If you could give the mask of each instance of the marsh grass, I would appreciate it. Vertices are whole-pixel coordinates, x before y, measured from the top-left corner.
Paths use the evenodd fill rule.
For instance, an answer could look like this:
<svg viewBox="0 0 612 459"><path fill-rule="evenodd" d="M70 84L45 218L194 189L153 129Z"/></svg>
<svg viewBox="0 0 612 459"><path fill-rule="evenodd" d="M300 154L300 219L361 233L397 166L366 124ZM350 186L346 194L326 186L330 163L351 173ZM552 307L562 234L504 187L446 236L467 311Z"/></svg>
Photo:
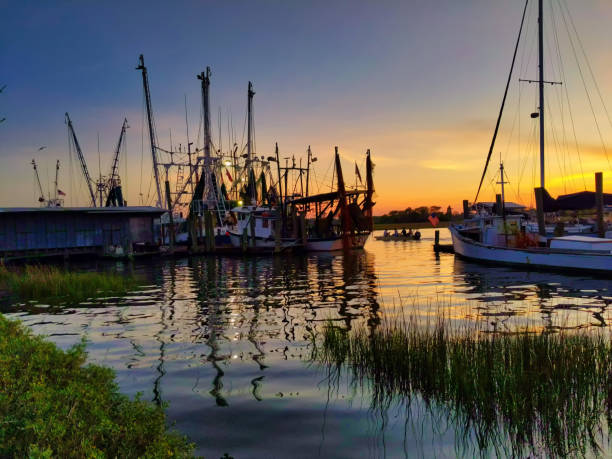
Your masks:
<svg viewBox="0 0 612 459"><path fill-rule="evenodd" d="M33 300L41 302L58 303L63 301L77 303L93 298L109 295L122 296L137 286L138 280L132 276L125 276L114 273L86 272L75 272L62 269L54 266L28 265L22 268L8 269L5 265L0 265L0 290L4 291L19 301L29 301Z"/></svg>
<svg viewBox="0 0 612 459"><path fill-rule="evenodd" d="M332 381L338 382L343 375L348 377L351 385L359 387L371 397L372 408L385 410L395 404L423 404L433 420L441 414L455 427L457 440L465 449L471 441L481 454L493 450L497 455L578 456L602 454L601 446L610 436L612 424L612 344L610 335L604 333L568 332L552 333L524 330L514 333L488 333L480 322L458 325L441 314L424 325L417 316L389 318L376 328L360 327L349 331L329 323L313 340L312 359L327 367Z"/></svg>
<svg viewBox="0 0 612 459"><path fill-rule="evenodd" d="M33 334L18 322L9 320L0 315L0 457L61 458L93 457L97 458L108 457L134 458L139 457L191 457L194 448L182 435L168 429L163 408L138 399L133 400L119 393L112 370L92 364L85 365L86 356L83 343L64 352L53 344Z"/></svg>

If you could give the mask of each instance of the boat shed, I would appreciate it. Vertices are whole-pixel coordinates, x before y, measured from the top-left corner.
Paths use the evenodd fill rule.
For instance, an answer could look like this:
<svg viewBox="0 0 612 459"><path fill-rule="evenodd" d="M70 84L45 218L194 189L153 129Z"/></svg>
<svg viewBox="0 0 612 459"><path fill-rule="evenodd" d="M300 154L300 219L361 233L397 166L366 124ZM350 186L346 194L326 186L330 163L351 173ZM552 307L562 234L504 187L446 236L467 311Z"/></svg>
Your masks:
<svg viewBox="0 0 612 459"><path fill-rule="evenodd" d="M143 207L49 207L29 208L0 208L0 258L7 259L35 258L53 256L69 257L79 255L113 256L118 257L159 252L159 238L154 230L153 222L166 212L163 208Z"/></svg>

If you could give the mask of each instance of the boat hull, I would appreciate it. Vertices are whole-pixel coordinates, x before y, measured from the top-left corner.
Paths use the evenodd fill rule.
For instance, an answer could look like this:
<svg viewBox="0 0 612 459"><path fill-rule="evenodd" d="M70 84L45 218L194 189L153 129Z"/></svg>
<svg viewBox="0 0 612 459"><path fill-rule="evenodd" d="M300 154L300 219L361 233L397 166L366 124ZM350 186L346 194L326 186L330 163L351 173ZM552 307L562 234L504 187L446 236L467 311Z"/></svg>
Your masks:
<svg viewBox="0 0 612 459"><path fill-rule="evenodd" d="M313 238L309 238L306 245L306 251L334 251L343 250L343 242L341 236L330 238L323 238L317 239ZM350 249L362 249L367 241L369 234L361 234L349 237Z"/></svg>
<svg viewBox="0 0 612 459"><path fill-rule="evenodd" d="M480 262L517 266L526 269L546 269L580 271L588 271L604 273L612 273L612 253L589 253L578 251L570 251L541 248L529 248L525 249L490 246L479 243L461 235L455 227L449 227L452 236L454 253L464 258Z"/></svg>
<svg viewBox="0 0 612 459"><path fill-rule="evenodd" d="M276 241L272 238L255 237L255 246L252 245L251 237L249 235L248 240L248 244L247 251L252 252L264 253L267 252L271 253L275 251L276 247ZM281 240L280 249L282 251L300 247L297 240L293 239L288 239L284 238ZM242 235L231 231L228 231L232 246L238 248L242 248Z"/></svg>
<svg viewBox="0 0 612 459"><path fill-rule="evenodd" d="M391 235L389 236L376 236L375 239L378 240L387 242L392 241L417 241L421 239L419 235L419 237L411 236L403 236L401 235L396 237L396 236Z"/></svg>

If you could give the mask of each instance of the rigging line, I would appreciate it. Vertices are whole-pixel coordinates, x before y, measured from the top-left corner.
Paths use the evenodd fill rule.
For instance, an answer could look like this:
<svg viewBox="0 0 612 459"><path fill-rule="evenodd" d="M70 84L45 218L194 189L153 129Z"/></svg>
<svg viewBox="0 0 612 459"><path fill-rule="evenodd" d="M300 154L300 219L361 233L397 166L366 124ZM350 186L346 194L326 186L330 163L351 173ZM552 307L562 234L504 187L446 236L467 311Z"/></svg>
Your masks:
<svg viewBox="0 0 612 459"><path fill-rule="evenodd" d="M537 37L532 34L530 42L526 42L524 47L522 49L520 74L524 75L526 71L530 66L532 58L534 51L537 47ZM532 14L530 13L527 17L526 29L524 35L526 41L530 35L531 31L530 27L531 21L531 16L537 16L537 14ZM525 53L528 49L527 59L525 61Z"/></svg>
<svg viewBox="0 0 612 459"><path fill-rule="evenodd" d="M520 168L519 177L517 184L517 189L519 196L521 195L520 190L520 186L522 182L527 166L529 162L529 156L533 154L532 150L533 150L536 143L535 136L536 138L536 124L532 123L531 133L528 138L526 151L525 155L525 159L522 164L522 168Z"/></svg>
<svg viewBox="0 0 612 459"><path fill-rule="evenodd" d="M122 183L124 186L124 201L126 196L128 196L128 180L129 176L128 171L128 163L127 156L128 152L127 143L128 141L127 130L125 131L123 142L123 147L124 165L123 178Z"/></svg>
<svg viewBox="0 0 612 459"><path fill-rule="evenodd" d="M571 101L569 95L568 84L567 83L563 85L568 108L568 114L569 114L572 127L573 138L575 145L579 162L580 171L584 186L585 191L587 188L586 181L584 177L584 173L582 164L581 155L580 149L577 137L575 125L571 105ZM569 29L567 29L567 23L565 19L565 15L563 14L563 10L561 10L563 20L567 30L568 34L568 38L570 39L570 43L572 42L571 37L569 34Z"/></svg>
<svg viewBox="0 0 612 459"><path fill-rule="evenodd" d="M577 41L581 50L588 69L601 102L605 113L609 123L612 127L612 120L608 111L596 79L589 60L579 35L576 28L569 8L564 0L563 2L565 7L567 11L568 16L573 29L576 36ZM610 166L610 162L608 159L608 163ZM607 153L606 151L606 159L607 157Z"/></svg>
<svg viewBox="0 0 612 459"><path fill-rule="evenodd" d="M144 153L144 123L145 97L143 93L143 100L141 116L141 146L140 169L139 193L139 200L142 205L142 189L143 175Z"/></svg>
<svg viewBox="0 0 612 459"><path fill-rule="evenodd" d="M510 71L506 85L502 102L495 129L483 172L474 202L476 202L481 188L494 147L499 128L508 91L511 80L522 31L527 7L529 0L526 0L524 8L520 27L513 55Z"/></svg>
<svg viewBox="0 0 612 459"><path fill-rule="evenodd" d="M565 119L565 114L563 94L563 90L559 84L554 91L558 99L560 110L560 115L562 130L562 153L564 176L567 175L567 171L568 169L566 160L569 155L569 148L567 140L567 133ZM555 14L555 10L552 2L550 5L551 16L553 24L552 28L556 46L556 56L558 60L558 70L559 68L560 81L566 81L564 66L559 39L557 31L557 15ZM573 186L573 178L570 178ZM564 187L564 192L568 192L567 191Z"/></svg>
<svg viewBox="0 0 612 459"><path fill-rule="evenodd" d="M578 68L579 72L591 111L592 112L597 131L601 141L609 168L612 169L607 150L597 119L592 102L590 94L588 90L581 66L580 65L574 44L574 42L571 36L569 28L566 21L565 15L562 9L562 16L567 30L570 43ZM571 20L569 8L567 12Z"/></svg>
<svg viewBox="0 0 612 459"><path fill-rule="evenodd" d="M566 171L562 166L561 161L559 157L560 153L559 152L561 147L558 138L557 131L555 127L554 111L552 110L550 101L551 97L546 98L546 108L548 115L547 121L548 123L548 130L551 134L553 139L553 146L561 179L565 190L566 190ZM560 70L556 65L557 64L552 58L549 63L550 68L552 69L551 76L554 80L559 80L561 74ZM548 36L547 35L545 42L548 55L553 55L551 44ZM559 104L558 91L561 89L555 89L553 93L561 109L563 107ZM553 25L552 29L555 30L554 17L552 11L552 1L550 4L551 13L551 17L553 17Z"/></svg>
<svg viewBox="0 0 612 459"><path fill-rule="evenodd" d="M564 171L561 165L561 162L559 158L559 144L557 138L557 133L554 127L553 111L552 111L550 106L549 99L547 99L546 106L548 113L548 124L549 132L551 133L553 141L554 150L556 154L557 164L559 171L561 175L563 184L566 190L566 185Z"/></svg>
<svg viewBox="0 0 612 459"><path fill-rule="evenodd" d="M243 125L243 129L242 136L240 144L241 145L243 146L241 150L241 152L245 150L246 146L244 142L246 128L248 121L248 112L245 112L245 120Z"/></svg>

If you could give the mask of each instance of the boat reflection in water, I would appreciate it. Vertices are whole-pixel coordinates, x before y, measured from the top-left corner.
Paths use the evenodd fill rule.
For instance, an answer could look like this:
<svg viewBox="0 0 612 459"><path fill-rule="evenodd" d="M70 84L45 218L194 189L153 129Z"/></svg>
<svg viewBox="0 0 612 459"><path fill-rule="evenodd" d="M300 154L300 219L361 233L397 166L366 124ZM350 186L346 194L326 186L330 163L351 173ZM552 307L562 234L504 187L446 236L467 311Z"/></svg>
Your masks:
<svg viewBox="0 0 612 459"><path fill-rule="evenodd" d="M587 327L609 327L611 318L608 307L612 301L611 290L612 282L601 278L585 276L576 276L534 271L527 272L507 267L490 267L467 261L454 257L454 270L456 277L463 280L455 286L456 292L474 301L475 315L488 318L494 329L500 331L513 331L527 327L555 331L561 329L581 329Z"/></svg>

